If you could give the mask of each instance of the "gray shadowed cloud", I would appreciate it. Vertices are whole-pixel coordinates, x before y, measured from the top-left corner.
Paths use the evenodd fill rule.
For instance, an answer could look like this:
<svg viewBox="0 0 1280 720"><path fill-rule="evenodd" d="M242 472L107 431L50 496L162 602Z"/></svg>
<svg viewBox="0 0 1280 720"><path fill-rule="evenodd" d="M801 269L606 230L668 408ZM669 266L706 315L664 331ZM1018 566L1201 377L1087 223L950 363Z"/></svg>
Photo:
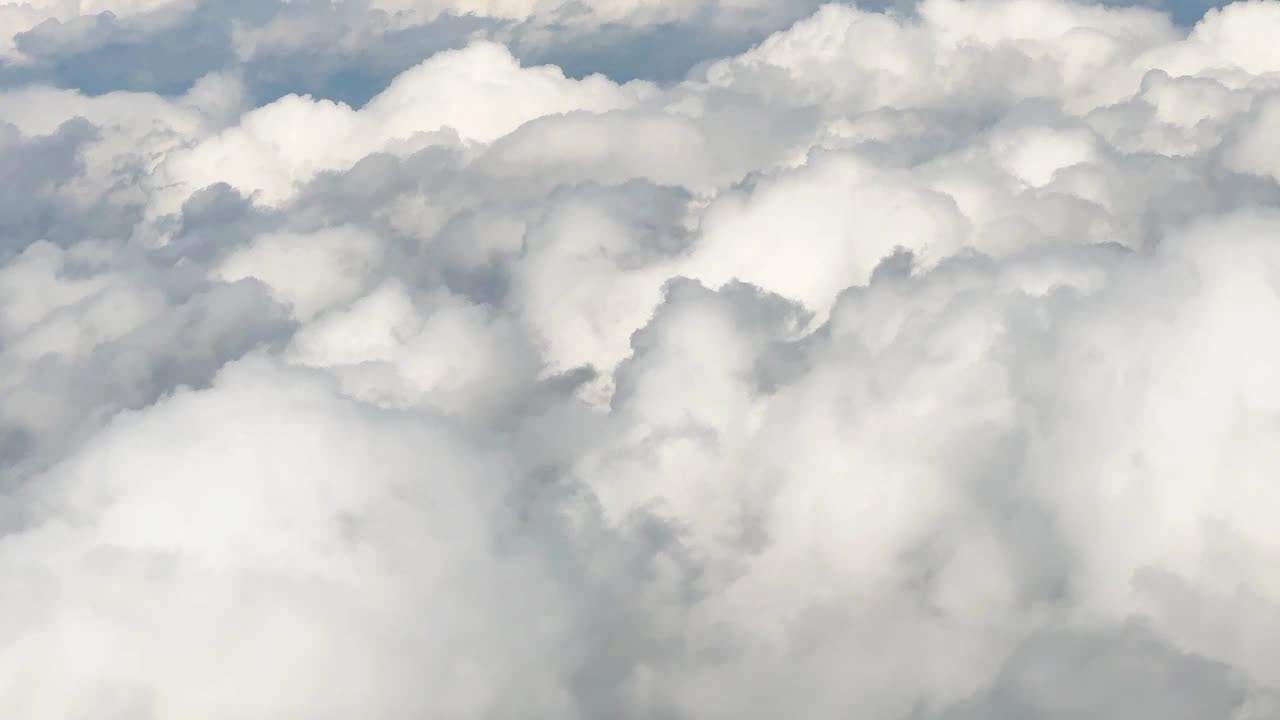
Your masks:
<svg viewBox="0 0 1280 720"><path fill-rule="evenodd" d="M710 29L703 19L655 26L607 23L587 34L523 21L469 14L445 14L432 21L403 28L388 27L390 14L358 2L297 2L234 0L198 0L193 10L174 22L159 28L143 27L107 12L63 21L51 19L15 36L16 48L32 60L20 65L0 60L0 87L42 82L96 94L116 90L147 91L174 95L184 93L200 76L237 65L258 105L290 93L306 93L360 106L402 71L438 51L458 47L476 33L515 38L514 48L523 61L556 64L574 78L600 72L620 81L640 78L666 82L677 81L700 62L742 51L772 32L809 13L818 4L810 0L794 3L770 25L743 31ZM281 46L244 59L237 55L234 34L246 27L292 26L319 32L303 47ZM353 46L343 41L345 33L363 34ZM520 38L550 33L551 41Z"/></svg>
<svg viewBox="0 0 1280 720"><path fill-rule="evenodd" d="M574 78L600 72L616 80L645 79L672 83L703 62L743 51L766 36L811 13L820 4L814 0L789 1L769 24L744 30L714 29L706 24L711 12L684 22L644 25L609 22L586 34L506 19L467 14L445 14L434 20L404 28L388 27L389 13L357 2L297 2L234 0L198 0L190 12L159 28L142 26L108 11L62 21L52 18L14 36L17 49L31 60L19 65L0 57L0 88L40 82L96 94L117 90L148 91L171 95L183 94L199 77L234 66L240 69L254 101L260 104L290 93L306 93L360 106L400 72L436 52L459 46L476 33L513 38L516 54L526 62L556 64ZM300 26L322 30L303 47L282 46L245 59L237 55L235 36L243 27ZM1190 25L1217 3L1176 0L1167 4L1138 3L1167 9L1176 23ZM353 45L343 39L344 31L364 35ZM859 3L860 8L877 9L893 3Z"/></svg>

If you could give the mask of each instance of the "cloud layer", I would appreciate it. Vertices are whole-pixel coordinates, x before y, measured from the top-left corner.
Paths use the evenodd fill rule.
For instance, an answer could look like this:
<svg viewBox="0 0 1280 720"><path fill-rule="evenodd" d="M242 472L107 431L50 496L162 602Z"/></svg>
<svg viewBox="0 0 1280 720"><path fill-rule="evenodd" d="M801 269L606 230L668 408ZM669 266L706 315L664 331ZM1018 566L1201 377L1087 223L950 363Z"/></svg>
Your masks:
<svg viewBox="0 0 1280 720"><path fill-rule="evenodd" d="M1209 11L1190 28L1164 10L1039 0L931 0L889 8L746 1L270 2L0 0L0 504L0 716L54 720L733 718L1263 720L1280 715L1280 525L1280 338L1280 2L1249 0ZM653 72L615 69L651 57Z"/></svg>

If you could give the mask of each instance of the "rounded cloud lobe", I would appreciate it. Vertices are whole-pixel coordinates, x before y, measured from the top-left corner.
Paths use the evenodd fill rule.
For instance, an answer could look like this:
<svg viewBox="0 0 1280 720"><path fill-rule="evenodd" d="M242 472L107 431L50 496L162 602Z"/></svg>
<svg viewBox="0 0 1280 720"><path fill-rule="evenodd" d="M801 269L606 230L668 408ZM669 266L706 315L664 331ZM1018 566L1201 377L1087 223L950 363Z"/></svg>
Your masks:
<svg viewBox="0 0 1280 720"><path fill-rule="evenodd" d="M0 716L56 720L208 718L863 718L881 720L1274 718L1280 711L1280 534L1274 521L1280 453L1280 55L1280 4L1240 1L1182 29L1161 11L1042 0L926 0L908 11L725 2L365 3L385 34L432 25L448 14L504 22L507 36L464 26L360 104L309 93L259 101L253 59L345 39L354 64L371 36L337 29L354 4L294 4L237 24L235 53L178 93L12 85L0 102ZM529 44L569 35L591 44L617 28L689 27L779 30L753 47L699 64L678 82L626 81L524 60ZM0 51L29 63L114 32L164 32L209 12L201 2L0 3L18 38Z"/></svg>

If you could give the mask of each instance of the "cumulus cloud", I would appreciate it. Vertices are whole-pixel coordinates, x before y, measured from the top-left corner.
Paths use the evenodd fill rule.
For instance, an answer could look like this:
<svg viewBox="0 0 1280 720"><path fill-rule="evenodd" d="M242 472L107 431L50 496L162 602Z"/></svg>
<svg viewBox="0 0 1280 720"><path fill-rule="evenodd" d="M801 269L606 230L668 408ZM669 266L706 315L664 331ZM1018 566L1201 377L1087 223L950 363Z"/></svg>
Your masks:
<svg viewBox="0 0 1280 720"><path fill-rule="evenodd" d="M1280 711L1280 535L1274 522L1280 436L1280 145L1280 4L1249 0L1210 10L1190 27L1166 9L1040 0L926 0L889 7L724 0L679 4L630 1L0 2L0 581L0 716L57 719L502 718L867 718L871 720L1274 718ZM678 74L618 69L669 52Z"/></svg>
<svg viewBox="0 0 1280 720"><path fill-rule="evenodd" d="M674 3L645 0L192 0L97 0L90 2L7 0L0 4L0 87L42 82L100 93L125 89L180 94L203 75L234 65L240 68L250 93L261 104L290 93L311 94L360 106L398 74L439 50L456 49L479 37L502 43L530 64L556 64L574 78L602 71L621 79L679 80L690 68L709 59L736 53L813 11L820 0L702 0Z"/></svg>
<svg viewBox="0 0 1280 720"><path fill-rule="evenodd" d="M246 113L236 125L165 157L157 177L169 188L195 190L216 182L226 182L246 195L259 193L261 202L269 204L284 202L295 188L323 171L344 170L373 152L411 153L428 145L467 142L489 143L535 118L578 110L597 112L628 106L654 91L650 85L638 82L620 87L598 74L579 81L567 78L555 67L521 68L504 46L479 41L463 50L442 52L397 77L391 85L359 110L329 101L291 95Z"/></svg>

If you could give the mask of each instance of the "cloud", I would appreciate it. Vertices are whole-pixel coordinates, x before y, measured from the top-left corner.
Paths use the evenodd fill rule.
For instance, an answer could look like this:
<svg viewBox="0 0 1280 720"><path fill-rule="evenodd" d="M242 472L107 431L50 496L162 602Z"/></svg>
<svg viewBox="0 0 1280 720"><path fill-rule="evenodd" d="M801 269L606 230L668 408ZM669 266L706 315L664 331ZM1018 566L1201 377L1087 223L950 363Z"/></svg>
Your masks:
<svg viewBox="0 0 1280 720"><path fill-rule="evenodd" d="M166 157L158 175L170 193L197 189L221 181L270 205L285 201L296 187L322 171L343 170L375 151L409 152L429 145L462 142L490 142L534 118L576 110L601 111L626 106L653 90L641 83L620 87L597 75L579 81L566 78L554 67L522 69L504 47L490 43L473 43L464 50L442 52L397 77L390 86L358 111L342 104L291 95L242 115L238 124ZM328 149L324 154L312 151L317 145ZM442 104L440 97L453 97L454 101Z"/></svg>
<svg viewBox="0 0 1280 720"><path fill-rule="evenodd" d="M556 64L574 78L601 72L619 80L642 79L678 82L690 68L708 59L736 53L813 11L817 0L790 0L784 3L736 2L659 3L609 0L586 2L473 2L469 1L415 2L248 0L172 0L154 3L62 3L43 7L10 3L0 7L10 20L0 41L0 87L40 82L98 93L127 90L182 94L201 76L237 65L251 93L258 105L289 94L309 94L359 107L398 74L438 51L462 47L479 37L506 44L528 65Z"/></svg>
<svg viewBox="0 0 1280 720"><path fill-rule="evenodd" d="M764 718L1272 718L1280 708L1280 586L1274 579L1279 342L1280 70L1270 45L1280 26L1275 0L1233 3L1184 28L1165 10L1041 0L930 0L885 10L842 3L370 2L5 4L0 140L0 716L62 718Z"/></svg>
<svg viewBox="0 0 1280 720"><path fill-rule="evenodd" d="M179 393L138 415L119 417L74 459L31 482L32 502L48 508L42 522L4 543L4 574L27 589L21 596L7 593L5 628L14 654L5 653L7 710L59 717L89 711L112 717L201 715L274 718L283 713L337 717L366 712L388 717L413 717L429 711L468 715L518 709L550 716L565 709L565 697L554 688L556 665L540 661L558 645L553 586L547 600L533 600L547 579L522 568L518 554L504 558L491 546L509 468L438 421L378 410L339 397L321 376L283 369L266 359L250 359L226 368L212 389ZM416 680L427 670L443 684L431 690ZM512 614L506 602L517 592L525 609ZM222 674L225 683L209 683L210 673ZM88 642L69 657L63 648ZM162 597L164 609L147 609ZM175 500L189 510L173 513Z"/></svg>
<svg viewBox="0 0 1280 720"><path fill-rule="evenodd" d="M61 44L73 44L81 42L118 17L146 26L162 27L191 8L195 0L94 0L84 3L69 3L62 0L4 0L0 5L0 17L3 21L4 34L0 35L0 56L23 57L15 41L25 33L35 31L37 38L45 38Z"/></svg>

